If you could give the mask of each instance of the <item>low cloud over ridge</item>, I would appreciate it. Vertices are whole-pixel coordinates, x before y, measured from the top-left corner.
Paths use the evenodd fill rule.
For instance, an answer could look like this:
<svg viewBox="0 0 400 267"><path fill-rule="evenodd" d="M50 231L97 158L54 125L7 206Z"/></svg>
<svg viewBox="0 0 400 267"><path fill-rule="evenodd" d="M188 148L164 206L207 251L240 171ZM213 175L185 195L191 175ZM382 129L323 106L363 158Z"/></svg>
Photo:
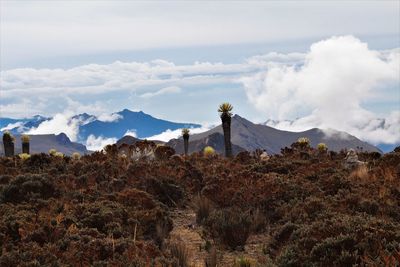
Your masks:
<svg viewBox="0 0 400 267"><path fill-rule="evenodd" d="M400 49L382 52L370 50L367 44L352 36L342 36L334 37L313 44L302 61L292 62L287 58L283 58L290 63L270 63L267 70L241 79L244 85L248 99L259 110L268 116L282 121L273 125L278 128L286 130L298 131L316 127L324 129L331 128L348 132L362 139L376 144L381 143L400 143L400 110L395 110L383 117L364 108L364 104L377 99L391 97L393 102L395 96L399 102L400 62ZM301 117L289 123L286 119L293 119L297 117ZM389 87L393 91L387 92ZM297 59L302 58L297 55Z"/></svg>
<svg viewBox="0 0 400 267"><path fill-rule="evenodd" d="M101 116L101 114L124 108L118 107L121 101L133 98L136 102L143 101L142 109L146 111L146 106L155 105L159 109L168 109L177 102L172 97L183 97L181 91L186 93L183 104L191 105L191 101L196 101L201 94L214 95L224 88L242 87L245 93L243 99L247 96L248 101L258 112L258 117L280 121L273 126L281 129L298 131L316 127L326 129L331 128L347 132L372 143L399 143L400 124L399 120L400 104L399 76L400 70L400 48L379 52L368 48L367 44L352 36L340 36L330 38L313 44L307 53L271 53L251 57L240 63L229 64L204 62L182 65L163 60L155 60L148 62L117 62L103 65L93 64L67 69L14 69L1 72L2 95L0 106L3 116L11 115L16 118L19 110L23 116L36 114L51 115L64 110L54 111L54 103L64 103L63 107L73 106L81 112L95 111L100 119L111 121L119 119L113 115ZM75 126L65 119L68 128L58 124L56 129L47 124L39 126L33 133L45 133L66 129L72 140L76 139ZM381 113L373 109L374 105L387 106L391 106ZM118 92L119 99L114 100L111 96ZM177 120L169 114L164 117L171 120ZM226 90L223 96L233 97ZM209 101L220 101L216 98ZM92 99L88 105L87 99ZM246 114L240 115L252 118ZM187 110L187 106L181 108Z"/></svg>

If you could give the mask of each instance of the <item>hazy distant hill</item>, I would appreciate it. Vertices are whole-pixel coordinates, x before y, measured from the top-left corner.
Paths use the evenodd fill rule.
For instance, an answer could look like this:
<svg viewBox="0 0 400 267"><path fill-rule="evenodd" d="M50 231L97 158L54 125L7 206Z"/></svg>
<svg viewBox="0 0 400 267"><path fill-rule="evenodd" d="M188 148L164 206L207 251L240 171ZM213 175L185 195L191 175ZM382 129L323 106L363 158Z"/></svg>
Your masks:
<svg viewBox="0 0 400 267"><path fill-rule="evenodd" d="M70 155L75 152L79 152L81 154L85 154L89 152L84 145L77 143L69 141L71 140L63 133L57 135L52 134L40 135L30 135L30 150L31 154L45 152L43 153L48 153L49 150L53 148L60 152L61 152L67 155ZM22 152L21 145L21 141L19 135L15 135L15 154L18 154ZM1 139L0 141L0 155L4 155L4 149L3 144Z"/></svg>
<svg viewBox="0 0 400 267"><path fill-rule="evenodd" d="M239 148L251 151L258 149L266 149L268 153L273 154L280 153L280 149L288 145L288 147L300 137L305 137L309 138L313 147L322 142L326 144L330 150L337 151L345 149L361 147L366 151L374 151L382 153L378 148L360 140L353 136L344 132L330 130L328 135L321 130L316 128L301 132L295 132L283 131L267 126L253 123L237 115L232 117L231 134L232 143ZM192 152L205 146L210 138L214 138L215 133L224 134L221 125L203 133L191 135L189 139L190 143L189 147ZM176 151L183 151L183 139L172 139L167 144L175 148ZM220 147L223 143L223 139L221 139L222 144L217 142L217 151L224 151Z"/></svg>

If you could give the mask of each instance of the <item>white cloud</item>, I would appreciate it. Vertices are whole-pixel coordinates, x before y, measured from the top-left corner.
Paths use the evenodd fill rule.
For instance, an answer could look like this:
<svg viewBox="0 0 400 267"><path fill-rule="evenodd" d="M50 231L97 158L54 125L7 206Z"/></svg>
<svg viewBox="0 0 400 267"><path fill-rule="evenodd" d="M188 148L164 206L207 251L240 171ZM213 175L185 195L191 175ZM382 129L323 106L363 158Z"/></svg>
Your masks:
<svg viewBox="0 0 400 267"><path fill-rule="evenodd" d="M162 133L149 137L143 139L151 140L155 140L167 142L172 139L177 138L179 138L182 134L182 129L179 129L173 130L168 129ZM204 127L196 128L190 128L190 133L192 134L196 134L204 132L209 130L211 128L207 126L202 126Z"/></svg>
<svg viewBox="0 0 400 267"><path fill-rule="evenodd" d="M28 118L34 115L43 114L46 106L43 102L35 102L30 99L26 98L22 98L17 99L11 103L6 104L2 102L4 101L3 94L3 89L1 83L1 77L0 78L0 117L24 118ZM0 75L1 76L1 72Z"/></svg>
<svg viewBox="0 0 400 267"><path fill-rule="evenodd" d="M97 118L99 121L108 122L115 122L123 118L123 116L117 113L112 113L110 114L104 113L97 116Z"/></svg>
<svg viewBox="0 0 400 267"><path fill-rule="evenodd" d="M306 55L302 64L272 64L266 72L262 72L241 79L244 85L248 99L254 106L268 116L281 120L290 119L301 114L301 118L291 123L285 122L276 126L282 129L299 131L314 127L325 128L332 128L348 132L362 139L375 143L381 142L386 143L400 142L400 122L395 119L397 111L387 117L382 127L376 124L379 120L377 115L362 107L363 103L383 94L385 86L393 86L398 87L400 80L400 53L397 49L387 53L370 50L366 44L351 36L329 38L312 45L310 50Z"/></svg>
<svg viewBox="0 0 400 267"><path fill-rule="evenodd" d="M96 95L118 91L124 91L129 92L136 91L141 92L149 86L161 87L160 91L153 93L144 93L143 97L150 97L156 95L167 93L178 93L180 90L179 86L198 84L220 84L226 82L233 82L239 73L247 73L255 70L260 67L247 64L233 64L213 63L205 62L201 63L197 62L191 65L175 65L174 63L162 60L155 60L148 62L123 62L117 61L110 64L100 65L96 64L84 65L68 69L36 69L30 68L16 69L1 71L0 82L2 85L2 99L14 99L18 97L48 97L54 95L67 98L70 105L74 104L70 97L74 96L89 95ZM95 105L95 110L102 108ZM75 109L80 109L75 104Z"/></svg>
<svg viewBox="0 0 400 267"><path fill-rule="evenodd" d="M67 112L64 114L60 114L62 113L57 114L50 120L42 122L37 128L32 128L25 133L30 134L56 134L65 133L72 141L76 141L79 131L79 125L80 121L77 119L72 119L73 114L68 114Z"/></svg>
<svg viewBox="0 0 400 267"><path fill-rule="evenodd" d="M23 122L14 122L16 123L11 123L0 129L0 131L2 131L11 130L11 129L23 127Z"/></svg>
<svg viewBox="0 0 400 267"><path fill-rule="evenodd" d="M129 131L128 129L124 135L125 136L131 136L136 138L137 137L137 133L135 129L130 129Z"/></svg>
<svg viewBox="0 0 400 267"><path fill-rule="evenodd" d="M113 144L117 142L117 138L105 138L101 136L99 136L97 137L93 135L89 135L86 141L86 146L88 150L90 150L94 151L103 149L106 145Z"/></svg>
<svg viewBox="0 0 400 267"><path fill-rule="evenodd" d="M2 116L24 117L37 114L52 115L55 108L60 108L60 102L64 101L66 106L61 108L73 114L86 112L98 116L101 121L113 121L119 119L116 113L109 114L111 108L124 108L125 103L132 103L149 113L155 106L159 116L163 111L176 104L175 97L181 101L183 94L168 96L167 94L179 93L184 87L187 103L182 103L182 109L167 112L166 119L174 119L174 113L181 112L191 106L193 102L212 94L211 103L224 97L233 102L240 98L240 103L245 103L245 97L239 87L243 84L248 101L252 105L236 107L253 114L240 114L247 117L261 114L266 118L279 119L279 128L299 131L314 127L327 129L332 128L345 131L371 142L392 142L399 140L396 134L399 124L392 114L399 110L400 96L399 84L400 62L400 49L377 51L369 49L367 44L351 36L340 36L327 39L313 44L307 53L280 53L274 52L251 57L238 64L226 64L219 62L196 62L192 64L178 65L173 62L159 59L147 62L116 62L109 64L90 64L67 69L14 69L2 71L0 77L1 91L0 108ZM180 135L175 131L170 131L157 138L166 140ZM201 121L207 112L197 110L196 114L190 115L194 120ZM70 129L66 118L67 127L58 125L55 129ZM50 131L46 125L39 127L42 132ZM377 101L384 111L378 114ZM155 96L163 94L162 102ZM228 94L228 89L232 87L232 95ZM87 103L87 99L91 99L90 105L81 103ZM69 130L74 139L74 130ZM292 122L284 121L300 118Z"/></svg>
<svg viewBox="0 0 400 267"><path fill-rule="evenodd" d="M155 92L150 92L142 94L141 97L145 98L149 98L166 94L180 93L181 92L181 88L176 86L170 86L161 89Z"/></svg>

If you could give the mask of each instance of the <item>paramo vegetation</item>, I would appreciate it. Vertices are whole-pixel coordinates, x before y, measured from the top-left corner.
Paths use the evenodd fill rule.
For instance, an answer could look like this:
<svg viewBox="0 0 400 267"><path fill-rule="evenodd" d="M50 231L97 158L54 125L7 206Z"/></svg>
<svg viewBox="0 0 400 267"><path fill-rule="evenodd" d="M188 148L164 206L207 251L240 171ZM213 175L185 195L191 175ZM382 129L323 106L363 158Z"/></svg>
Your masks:
<svg viewBox="0 0 400 267"><path fill-rule="evenodd" d="M188 155L176 155L172 148L141 140L133 146L108 146L102 151L86 155L73 154L71 158L56 152L0 158L0 266L193 266L189 256L195 252L186 248L191 244L170 242L170 233L174 228L173 215L176 211L193 209L197 219L187 229L195 227L200 230L204 244L197 249L204 252L204 266L398 266L400 262L400 147L387 154L361 152L357 154L357 165L346 164L349 159L347 151L333 152L322 143L316 148L310 147L310 140L301 139L282 150L280 155L266 156L264 151L244 152L232 157L228 138L224 138L228 143L225 157L214 153L211 148ZM225 124L224 133L230 132L229 118L231 107L225 105L220 114ZM233 254L239 256L227 265L226 254Z"/></svg>

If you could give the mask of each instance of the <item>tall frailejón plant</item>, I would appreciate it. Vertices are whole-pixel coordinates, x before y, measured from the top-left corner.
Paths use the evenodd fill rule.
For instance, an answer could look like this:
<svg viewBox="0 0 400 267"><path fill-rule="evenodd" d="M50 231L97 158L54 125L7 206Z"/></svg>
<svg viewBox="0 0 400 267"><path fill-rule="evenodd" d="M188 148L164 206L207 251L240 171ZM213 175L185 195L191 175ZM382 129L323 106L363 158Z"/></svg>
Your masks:
<svg viewBox="0 0 400 267"><path fill-rule="evenodd" d="M4 152L6 157L13 157L14 155L14 138L11 134L11 133L7 131L3 134L3 138Z"/></svg>
<svg viewBox="0 0 400 267"><path fill-rule="evenodd" d="M30 154L30 137L27 135L22 135L21 137L22 149L22 153L25 154Z"/></svg>
<svg viewBox="0 0 400 267"><path fill-rule="evenodd" d="M225 156L228 157L232 157L231 133L231 119L233 106L228 103L224 103L219 106L218 113L219 111L220 115L222 121L222 125L224 134L225 152Z"/></svg>
<svg viewBox="0 0 400 267"><path fill-rule="evenodd" d="M186 128L182 129L182 134L184 142L184 153L186 157L188 155L189 141L189 136L190 130Z"/></svg>

